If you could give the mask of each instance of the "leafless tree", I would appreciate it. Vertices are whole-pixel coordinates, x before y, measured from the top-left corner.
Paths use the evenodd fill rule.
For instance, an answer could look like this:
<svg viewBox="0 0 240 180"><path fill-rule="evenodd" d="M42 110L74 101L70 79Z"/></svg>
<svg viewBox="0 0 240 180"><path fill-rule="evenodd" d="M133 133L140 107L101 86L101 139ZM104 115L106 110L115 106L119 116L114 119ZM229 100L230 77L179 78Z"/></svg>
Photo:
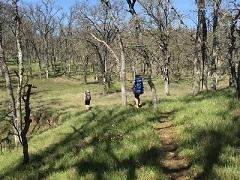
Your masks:
<svg viewBox="0 0 240 180"><path fill-rule="evenodd" d="M4 23L2 17L0 20L0 64L5 76L6 87L9 101L9 106L11 113L11 120L10 122L14 130L13 131L15 142L17 144L20 142L23 148L23 163L28 163L29 161L28 146L27 135L29 127L31 122L30 117L30 105L31 85L27 85L28 88L25 96L24 92L25 88L24 83L24 65L22 49L22 23L21 21L22 19L19 13L18 5L17 4L18 0L12 0L12 9L14 22L15 32L14 31L15 36L17 49L18 67L18 72L15 72L17 79L17 84L16 97L15 99L14 90L12 84L12 79L10 74L9 69L6 63L2 40L3 38L3 34L2 27ZM23 115L22 104L23 100L25 107L25 116L23 121Z"/></svg>
<svg viewBox="0 0 240 180"><path fill-rule="evenodd" d="M43 58L45 65L45 75L47 79L49 76L49 68L50 64L49 59L49 41L50 37L56 29L56 27L59 23L56 17L60 10L59 8L55 8L54 0L41 0L41 5L31 6L29 8L29 14L28 16L33 23L34 21L34 24L36 28L36 32L38 32L39 33L42 40L43 46ZM40 72L42 69L41 62L38 63L41 63L39 64ZM41 71L40 73L40 78L41 76Z"/></svg>
<svg viewBox="0 0 240 180"><path fill-rule="evenodd" d="M214 91L216 91L217 83L217 64L216 64L218 56L218 44L217 31L219 15L219 11L221 3L221 0L215 0L214 4L213 17L213 40L212 44L211 61L210 66L211 84L211 89Z"/></svg>
<svg viewBox="0 0 240 180"><path fill-rule="evenodd" d="M144 0L140 0L138 1L144 9L147 14L151 19L154 24L151 28L157 28L157 32L155 33L151 33L152 35L156 37L158 46L162 53L163 59L163 66L162 71L164 82L164 91L166 95L170 95L170 91L169 87L170 83L170 74L169 70L171 55L169 48L170 30L171 29L174 18L173 18L172 14L174 14L174 10L172 8L172 4L170 0L152 0L148 1Z"/></svg>
<svg viewBox="0 0 240 180"><path fill-rule="evenodd" d="M208 70L207 53L207 30L205 14L205 0L198 0L196 1L198 8L198 24L196 36L195 47L194 69L193 84L193 95L197 95L199 93L200 89L200 79L201 69L200 67L202 62L202 86L203 88L203 84L206 89L208 88L207 83Z"/></svg>

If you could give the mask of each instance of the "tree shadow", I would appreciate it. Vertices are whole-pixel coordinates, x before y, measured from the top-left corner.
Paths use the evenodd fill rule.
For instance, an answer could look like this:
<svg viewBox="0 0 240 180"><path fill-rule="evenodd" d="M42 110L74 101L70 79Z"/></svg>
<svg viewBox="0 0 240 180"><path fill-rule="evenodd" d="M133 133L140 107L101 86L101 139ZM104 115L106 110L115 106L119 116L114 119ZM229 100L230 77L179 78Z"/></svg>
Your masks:
<svg viewBox="0 0 240 180"><path fill-rule="evenodd" d="M228 146L235 148L240 147L240 131L238 127L240 126L240 121L235 119L239 119L239 115L238 117L234 117L228 125L220 129L217 129L213 127L211 128L188 127L188 128L184 130L187 134L191 134L193 136L190 141L181 142L183 143L179 146L187 148L192 147L197 144L201 146L196 150L197 152L195 156L193 157L192 161L201 166L202 166L202 171L196 175L194 179L198 180L207 179L216 179L221 178L214 172L216 171L212 168L216 165L220 165L219 160L224 148ZM223 111L220 115L225 114L233 107L229 106L224 113Z"/></svg>
<svg viewBox="0 0 240 180"><path fill-rule="evenodd" d="M211 130L206 132L205 130L201 130L198 135L198 137L195 137L198 141L204 144L204 147L202 151L200 156L195 160L202 162L203 164L203 171L194 178L197 180L207 179L210 177L209 176L217 178L216 175L213 174L213 167L217 162L218 164L219 157L224 146L226 142L225 143L224 137L225 139L224 134L214 130Z"/></svg>
<svg viewBox="0 0 240 180"><path fill-rule="evenodd" d="M131 136L134 132L139 131L143 128L150 128L152 127L147 125L152 117L140 123L130 122L130 119L140 113L145 114L149 112L149 108L142 108L141 112L132 108L122 109L117 107L112 109L104 110L96 106L93 110L81 114L85 117L84 123L80 126L72 125L73 133L64 134L64 138L48 147L47 147L42 151L37 154L31 154L31 164L27 166L24 166L19 162L17 166L9 170L3 174L0 173L0 179L6 177L22 176L27 177L27 179L46 179L50 174L66 170L70 168L75 168L80 176L89 172L94 173L96 179L104 179L104 172L114 172L120 170L127 170L127 179L136 179L136 169L142 166L156 167L161 172L162 168L159 162L163 155L159 146L153 146L149 148L143 148L140 141L139 147L141 150L137 154L133 154L125 158L119 159L113 151L113 146L122 142L125 138ZM59 166L57 162L61 161L65 155L72 157L79 157L83 150L90 147L94 148L91 155L78 160L71 164L60 163ZM31 169L35 172L27 175L25 173ZM109 158L112 164L107 162ZM128 124L128 126L123 126L123 124ZM104 158L97 158L102 156Z"/></svg>

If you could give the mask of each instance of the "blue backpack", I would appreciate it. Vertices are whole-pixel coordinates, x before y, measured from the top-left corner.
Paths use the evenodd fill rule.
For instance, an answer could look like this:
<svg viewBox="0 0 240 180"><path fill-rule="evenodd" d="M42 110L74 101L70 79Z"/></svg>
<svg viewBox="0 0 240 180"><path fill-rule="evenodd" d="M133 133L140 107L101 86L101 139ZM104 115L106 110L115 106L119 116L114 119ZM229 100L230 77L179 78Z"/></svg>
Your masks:
<svg viewBox="0 0 240 180"><path fill-rule="evenodd" d="M135 94L139 94L139 95L144 93L143 80L143 78L142 77L138 75L138 76L135 77L135 85L134 92Z"/></svg>

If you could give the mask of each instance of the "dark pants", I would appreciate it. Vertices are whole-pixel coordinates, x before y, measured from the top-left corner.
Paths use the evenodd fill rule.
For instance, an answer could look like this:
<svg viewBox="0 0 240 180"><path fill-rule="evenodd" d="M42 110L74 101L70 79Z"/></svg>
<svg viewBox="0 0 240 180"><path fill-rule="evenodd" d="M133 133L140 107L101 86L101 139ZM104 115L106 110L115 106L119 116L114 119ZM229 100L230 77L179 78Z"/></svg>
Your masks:
<svg viewBox="0 0 240 180"><path fill-rule="evenodd" d="M90 105L90 100L85 100L85 105Z"/></svg>
<svg viewBox="0 0 240 180"><path fill-rule="evenodd" d="M134 93L135 98L138 99L139 99L140 95L141 94L138 94Z"/></svg>

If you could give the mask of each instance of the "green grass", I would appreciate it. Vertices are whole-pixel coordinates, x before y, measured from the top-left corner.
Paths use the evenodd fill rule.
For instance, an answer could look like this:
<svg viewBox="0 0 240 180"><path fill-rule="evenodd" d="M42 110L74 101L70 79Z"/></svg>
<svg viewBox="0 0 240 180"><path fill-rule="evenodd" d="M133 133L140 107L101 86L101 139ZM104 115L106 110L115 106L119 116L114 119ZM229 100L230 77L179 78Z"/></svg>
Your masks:
<svg viewBox="0 0 240 180"><path fill-rule="evenodd" d="M179 132L178 141L180 148L180 152L183 156L187 157L192 164L193 170L193 174L197 174L200 179L239 179L240 175L240 155L239 157L240 149L240 117L239 119L240 111L239 112L240 104L233 99L234 93L232 89L228 88L219 91L215 94L211 93L203 93L196 97L187 96L176 98L170 98L159 105L166 111L174 111L173 121Z"/></svg>
<svg viewBox="0 0 240 180"><path fill-rule="evenodd" d="M74 114L62 124L41 134L34 136L30 141L30 149L32 162L30 166L25 167L21 167L20 163L21 155L15 150L0 157L4 164L0 169L1 175L7 178L25 179L28 178L66 179L68 177L75 179L81 178L94 179L102 178L109 179L120 177L124 179L138 177L144 179L155 179L159 177L164 177L159 166L158 162L161 158L159 140L159 136L153 129L158 122L155 113L149 113L149 108L135 109L131 108L127 109L119 107L109 108L96 107L88 112L83 112L79 111ZM9 155L15 154L14 158Z"/></svg>
<svg viewBox="0 0 240 180"><path fill-rule="evenodd" d="M226 82L220 81L221 90L214 94L205 92L195 97L190 96L191 88L191 81L182 81L171 84L171 97L164 97L162 83L156 80L156 86L158 91L159 103L157 111L152 111L150 102L151 92L145 83L145 92L141 98L143 105L139 110L132 107L133 96L131 92L128 93L129 106L123 109L120 105L121 100L120 93L116 92L105 96L101 94L102 89L100 85L93 83L85 85L80 82L78 77L71 78L67 77L44 80L36 79L32 81L34 85L32 100L32 106L33 114L42 114L42 121L50 117L54 117L59 120L57 125L49 127L30 136L30 146L31 164L27 166L21 166L21 151L20 147L14 149L10 152L6 151L0 157L0 178L11 179L108 179L167 179L159 162L163 157L160 144L159 132L155 129L161 118L167 115L171 118L179 134L177 138L180 153L192 162L192 175L197 174L200 179L236 179L240 177L239 171L240 165L240 117L240 104L234 100L234 91L229 88L223 88ZM83 93L86 89L90 89L93 96L93 109L89 111L84 111L83 98ZM3 85L0 92L1 103L6 99ZM114 84L112 91L118 90L119 84ZM0 106L1 113L4 108L4 102ZM128 83L129 90L132 83Z"/></svg>

